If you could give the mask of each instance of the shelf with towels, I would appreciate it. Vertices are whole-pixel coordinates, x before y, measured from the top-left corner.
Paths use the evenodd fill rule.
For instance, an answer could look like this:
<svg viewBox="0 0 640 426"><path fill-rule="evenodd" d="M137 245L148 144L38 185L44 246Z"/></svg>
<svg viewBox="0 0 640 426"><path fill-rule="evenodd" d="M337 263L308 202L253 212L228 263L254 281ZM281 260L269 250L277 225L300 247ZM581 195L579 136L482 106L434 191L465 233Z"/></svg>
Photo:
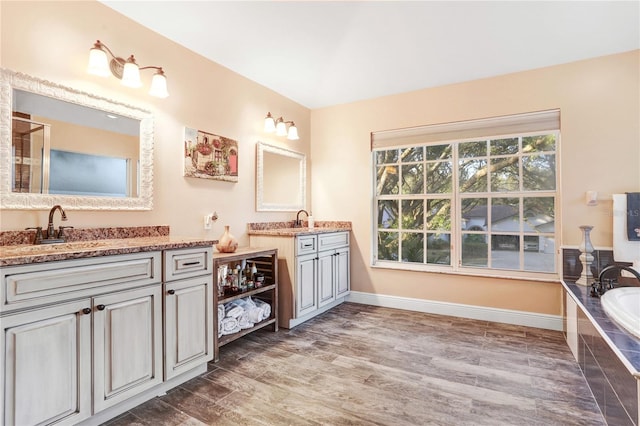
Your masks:
<svg viewBox="0 0 640 426"><path fill-rule="evenodd" d="M213 261L214 281L219 281L218 271L221 266L227 265L231 268L243 262L249 262L256 265L258 272L264 275L264 285L250 290L222 296L218 294L218 291L214 291L214 306L221 304L226 304L248 298L262 301L270 305L270 312L268 317L256 323L251 328L241 329L233 334L219 335L218 330L219 315L215 315L214 340L214 362L219 361L219 348L252 332L271 326L272 331L278 332L278 263L277 248L253 248L247 247L238 249L233 253L213 253Z"/></svg>

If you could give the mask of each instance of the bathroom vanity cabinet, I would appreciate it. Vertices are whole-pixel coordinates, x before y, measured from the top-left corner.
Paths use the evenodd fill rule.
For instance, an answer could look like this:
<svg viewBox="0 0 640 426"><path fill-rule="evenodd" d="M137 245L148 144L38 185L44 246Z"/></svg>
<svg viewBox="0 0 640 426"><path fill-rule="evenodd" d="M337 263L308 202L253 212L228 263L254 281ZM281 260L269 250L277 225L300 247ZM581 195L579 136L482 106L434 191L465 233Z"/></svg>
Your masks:
<svg viewBox="0 0 640 426"><path fill-rule="evenodd" d="M217 289L214 293L215 306L248 297L260 299L271 305L271 316L256 324L252 328L244 329L236 333L218 337L217 330L214 334L215 348L215 361L219 359L219 348L251 332L270 326L274 332L278 331L278 268L278 250L271 248L258 249L254 248L239 248L235 253L217 253L213 255L215 274L221 265L228 265L230 269L243 262L249 262L256 265L258 272L264 274L264 286L235 294L219 295ZM218 320L216 316L216 325Z"/></svg>
<svg viewBox="0 0 640 426"><path fill-rule="evenodd" d="M343 302L350 291L350 252L348 231L328 232L305 229L299 232L293 231L293 235L283 232L279 235L268 235L250 234L251 246L274 246L278 248L280 268L283 272L279 281L279 312L280 326L287 328L292 328Z"/></svg>
<svg viewBox="0 0 640 426"><path fill-rule="evenodd" d="M4 386L0 391L2 425L70 425L85 421L99 423L166 390L164 381L201 364L201 370L206 370L206 361L213 358L211 298L212 284L211 247L199 247L182 250L152 251L26 264L17 266L4 266L0 272L0 332L0 377Z"/></svg>

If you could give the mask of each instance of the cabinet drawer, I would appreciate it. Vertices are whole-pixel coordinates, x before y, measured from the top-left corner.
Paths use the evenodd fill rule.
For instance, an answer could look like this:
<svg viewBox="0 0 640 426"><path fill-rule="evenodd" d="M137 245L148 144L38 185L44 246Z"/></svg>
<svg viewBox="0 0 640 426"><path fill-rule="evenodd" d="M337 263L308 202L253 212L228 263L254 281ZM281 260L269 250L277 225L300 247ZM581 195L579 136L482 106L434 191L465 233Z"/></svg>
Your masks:
<svg viewBox="0 0 640 426"><path fill-rule="evenodd" d="M349 245L349 232L337 232L335 233L319 234L318 237L319 241L318 246L319 251L327 250L347 246Z"/></svg>
<svg viewBox="0 0 640 426"><path fill-rule="evenodd" d="M21 308L25 308L58 301L63 301L75 298L149 284L161 282L161 263L160 252L141 253L67 261L51 262L35 265L27 265L3 268L0 275L2 285L0 313Z"/></svg>
<svg viewBox="0 0 640 426"><path fill-rule="evenodd" d="M212 265L213 257L213 247L197 247L199 248L170 250L164 251L164 282L179 279L193 277L208 274L212 274L213 269Z"/></svg>
<svg viewBox="0 0 640 426"><path fill-rule="evenodd" d="M296 239L296 254L297 256L311 253L315 253L317 250L317 235L306 235L304 236L298 236Z"/></svg>

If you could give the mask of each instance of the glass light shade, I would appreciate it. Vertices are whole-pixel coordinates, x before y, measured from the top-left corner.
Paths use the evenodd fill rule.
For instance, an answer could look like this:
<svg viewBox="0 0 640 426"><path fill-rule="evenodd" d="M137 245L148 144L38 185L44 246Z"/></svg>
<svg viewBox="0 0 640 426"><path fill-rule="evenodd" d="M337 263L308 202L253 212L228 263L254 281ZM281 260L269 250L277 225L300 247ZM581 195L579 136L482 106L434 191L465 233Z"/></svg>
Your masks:
<svg viewBox="0 0 640 426"><path fill-rule="evenodd" d="M287 130L286 125L282 118L277 119L276 128L276 135L279 136L287 136Z"/></svg>
<svg viewBox="0 0 640 426"><path fill-rule="evenodd" d="M138 65L134 62L127 61L124 65L122 80L122 85L129 87L136 88L140 87L142 84L140 77L140 71Z"/></svg>
<svg viewBox="0 0 640 426"><path fill-rule="evenodd" d="M153 75L153 76L149 93L152 96L160 98L165 98L169 96L167 88L167 81L166 77L162 71L159 71Z"/></svg>
<svg viewBox="0 0 640 426"><path fill-rule="evenodd" d="M299 140L299 138L297 128L294 123L292 123L288 130L288 132L287 139L292 140Z"/></svg>
<svg viewBox="0 0 640 426"><path fill-rule="evenodd" d="M269 112L265 119L264 124L264 131L268 133L272 133L276 131L275 121L274 120L270 113Z"/></svg>
<svg viewBox="0 0 640 426"><path fill-rule="evenodd" d="M106 52L99 48L93 47L95 48L90 49L89 59L87 71L91 74L100 76L104 77L108 77L110 73L108 58Z"/></svg>

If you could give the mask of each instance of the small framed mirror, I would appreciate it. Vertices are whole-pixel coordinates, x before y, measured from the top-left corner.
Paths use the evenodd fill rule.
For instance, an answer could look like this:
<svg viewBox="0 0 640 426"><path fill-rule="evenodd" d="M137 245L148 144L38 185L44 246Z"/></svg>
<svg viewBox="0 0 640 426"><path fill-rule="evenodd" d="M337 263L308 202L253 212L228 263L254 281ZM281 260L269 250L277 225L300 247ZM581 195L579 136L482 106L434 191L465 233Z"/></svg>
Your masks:
<svg viewBox="0 0 640 426"><path fill-rule="evenodd" d="M306 208L306 158L305 154L266 144L258 141L256 148L257 157L256 164L257 168L256 179L256 211L296 211Z"/></svg>
<svg viewBox="0 0 640 426"><path fill-rule="evenodd" d="M6 69L0 69L0 90L3 94L0 104L0 207L7 209L47 209L58 203L69 209L90 210L150 210L152 206L153 178L153 120L150 112Z"/></svg>

